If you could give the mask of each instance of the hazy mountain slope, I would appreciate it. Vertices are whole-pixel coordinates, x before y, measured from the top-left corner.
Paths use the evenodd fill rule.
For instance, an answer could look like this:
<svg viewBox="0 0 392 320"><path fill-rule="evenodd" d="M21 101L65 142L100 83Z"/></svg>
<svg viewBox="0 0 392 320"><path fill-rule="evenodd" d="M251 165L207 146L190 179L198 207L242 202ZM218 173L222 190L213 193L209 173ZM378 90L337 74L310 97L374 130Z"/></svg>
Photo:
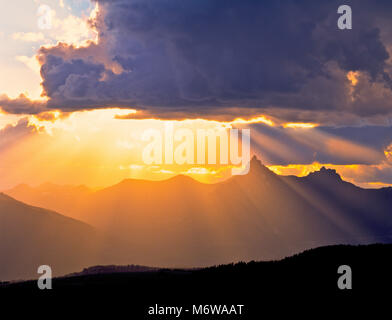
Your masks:
<svg viewBox="0 0 392 320"><path fill-rule="evenodd" d="M281 258L305 249L328 244L390 242L392 233L392 189L365 190L343 181L335 171L324 169L303 178L278 176L253 158L250 173L244 176L236 176L224 182L211 185L199 183L186 176L178 176L168 180L158 182L138 180L125 180L118 184L87 195L67 214L80 217L110 237L111 250L107 250L109 263L132 263L156 266L200 266L241 260Z"/></svg>
<svg viewBox="0 0 392 320"><path fill-rule="evenodd" d="M77 209L83 201L85 201L86 197L94 191L85 186L62 186L50 183L46 183L36 187L32 187L25 184L21 184L9 190L5 191L6 194L18 200L29 204L35 206L43 207L66 215L76 219L83 220L83 217L73 214L79 211Z"/></svg>
<svg viewBox="0 0 392 320"><path fill-rule="evenodd" d="M123 248L122 254L116 254L116 260L112 263L135 263L159 266L178 265L197 265L207 263L217 252L212 247L211 238L214 234L217 227L212 220L208 222L213 211L209 204L214 186L202 184L184 176L178 176L168 180L157 182L138 180L126 180L116 185L97 192L90 196L84 207L80 207L80 211L84 213L87 221L95 226L100 230L111 235L117 240L112 247Z"/></svg>
<svg viewBox="0 0 392 320"><path fill-rule="evenodd" d="M278 176L261 164L257 159L252 159L250 174L243 176L236 176L222 183L211 185L202 184L184 176L178 176L168 180L159 182L136 180L126 180L116 185L91 194L80 209L89 223L115 236L118 240L117 248L125 247L121 263L128 262L160 266L196 266L242 260L280 258L304 249L327 244L389 242L392 234L392 216L389 209L392 205L391 190L364 190L344 181L332 170L322 170L304 178Z"/></svg>
<svg viewBox="0 0 392 320"><path fill-rule="evenodd" d="M67 273L95 262L93 255L96 244L96 235L94 229L86 224L63 216L54 212L24 204L10 197L0 193L0 280L37 277L37 269L39 265L48 264L53 268L53 272L58 275Z"/></svg>
<svg viewBox="0 0 392 320"><path fill-rule="evenodd" d="M299 178L278 176L265 167L257 160L253 158L251 166L251 172L245 176L237 176L217 186L214 190L214 194L212 198L217 200L214 206L220 214L219 225L225 230L226 234L236 234L230 238L236 240L241 249L240 253L248 252L250 257L261 253L263 257L278 258L300 250L326 244L345 243L370 243L378 241L390 242L392 233L392 216L389 209L392 204L392 193L384 190L364 190L344 181L332 170L324 170L314 173L314 177Z"/></svg>
<svg viewBox="0 0 392 320"><path fill-rule="evenodd" d="M321 212L328 216L336 225L340 227L352 236L358 235L360 239L364 236L379 240L391 239L392 233L392 188L374 189L362 189L342 180L335 170L328 170L324 168L322 170L312 173L306 177L299 179L295 177L287 177L283 178L291 187L300 192L307 194L309 199L319 207Z"/></svg>

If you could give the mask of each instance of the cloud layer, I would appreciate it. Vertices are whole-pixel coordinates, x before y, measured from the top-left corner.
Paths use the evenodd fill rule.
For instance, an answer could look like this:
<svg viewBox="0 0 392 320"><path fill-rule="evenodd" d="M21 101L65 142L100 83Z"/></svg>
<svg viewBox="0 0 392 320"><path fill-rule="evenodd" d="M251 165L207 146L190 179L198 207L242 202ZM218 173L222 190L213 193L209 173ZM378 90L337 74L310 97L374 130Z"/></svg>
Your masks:
<svg viewBox="0 0 392 320"><path fill-rule="evenodd" d="M34 113L49 108L71 111L81 109L120 106L144 109L157 116L170 112L200 114L222 113L229 108L238 108L239 116L242 108L267 113L276 109L299 111L334 112L366 118L391 114L392 99L389 57L388 49L392 39L391 25L386 14L392 10L391 1L348 1L353 10L353 29L341 31L337 27L339 1L286 0L281 2L249 0L98 0L100 11L91 24L99 33L99 44L92 42L85 48L62 44L40 50L42 85L49 102L42 105L34 105L28 112ZM0 98L0 105L8 112L26 112L26 105L18 106L18 101ZM358 71L358 81L355 86L346 78L349 71Z"/></svg>

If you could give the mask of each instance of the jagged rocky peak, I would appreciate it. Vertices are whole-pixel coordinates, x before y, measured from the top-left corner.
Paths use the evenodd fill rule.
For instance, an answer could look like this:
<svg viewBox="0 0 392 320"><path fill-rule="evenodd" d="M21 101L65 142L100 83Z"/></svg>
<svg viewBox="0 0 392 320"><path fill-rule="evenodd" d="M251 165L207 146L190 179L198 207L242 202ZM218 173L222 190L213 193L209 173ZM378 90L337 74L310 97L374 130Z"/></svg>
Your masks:
<svg viewBox="0 0 392 320"><path fill-rule="evenodd" d="M316 171L309 174L308 177L316 178L320 177L321 178L327 178L331 179L331 178L339 180L341 180L341 178L339 174L337 173L335 169L333 169L327 168L323 166L319 171Z"/></svg>

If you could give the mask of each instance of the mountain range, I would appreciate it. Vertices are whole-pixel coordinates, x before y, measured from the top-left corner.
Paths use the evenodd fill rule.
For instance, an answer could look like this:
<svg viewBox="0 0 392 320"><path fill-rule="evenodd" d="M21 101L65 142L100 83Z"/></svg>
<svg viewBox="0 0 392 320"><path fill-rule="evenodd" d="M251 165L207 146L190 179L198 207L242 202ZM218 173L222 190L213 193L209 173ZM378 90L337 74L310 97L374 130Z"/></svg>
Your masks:
<svg viewBox="0 0 392 320"><path fill-rule="evenodd" d="M4 192L20 201L57 211L70 218L62 217L87 228L86 224L93 227L99 238L88 237L92 242L95 264L133 264L166 267L198 267L240 261L278 259L309 248L333 244L363 244L379 242L388 243L392 241L392 188L372 189L362 189L345 181L333 170L324 168L305 177L280 176L272 172L255 157L251 160L251 171L245 176L234 176L226 181L214 184L203 184L185 176L178 176L163 181L125 180L113 186L96 191L83 187L64 187L45 185L35 188L23 185ZM29 229L30 223L20 222L7 231L16 233L15 238L22 242L24 229ZM70 239L74 237L75 231L63 228L64 236L68 231ZM12 215L0 206L1 215ZM21 245L21 252L28 249ZM89 266L80 262L81 267Z"/></svg>

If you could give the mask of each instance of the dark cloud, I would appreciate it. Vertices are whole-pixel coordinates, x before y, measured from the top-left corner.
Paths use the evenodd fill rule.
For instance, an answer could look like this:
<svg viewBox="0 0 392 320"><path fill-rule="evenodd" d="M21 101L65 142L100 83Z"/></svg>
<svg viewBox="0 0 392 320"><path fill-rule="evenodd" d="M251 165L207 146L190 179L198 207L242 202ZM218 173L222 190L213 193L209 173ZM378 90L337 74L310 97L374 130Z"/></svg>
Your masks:
<svg viewBox="0 0 392 320"><path fill-rule="evenodd" d="M217 114L228 108L237 108L239 116L243 107L262 110L267 113L278 109L325 112L337 111L364 117L389 114L392 109L392 98L387 46L392 43L388 38L390 26L385 12L392 12L392 4L388 1L346 1L353 9L353 29L342 31L337 28L337 9L341 1L286 0L282 1L235 0L98 0L101 10L94 24L99 32L100 41L98 45L93 43L84 49L60 44L52 48L41 48L40 55L44 90L50 99L46 107L70 110L116 106L141 108L157 116L167 113ZM350 88L346 75L349 70L361 71L359 84L354 88Z"/></svg>
<svg viewBox="0 0 392 320"><path fill-rule="evenodd" d="M18 98L14 99L10 98L5 95L0 95L0 108L4 111L8 113L19 114L34 114L39 113L43 111L47 108L46 102L34 101L29 100L25 95L21 94Z"/></svg>
<svg viewBox="0 0 392 320"><path fill-rule="evenodd" d="M338 128L320 127L317 129L331 135L337 136L355 143L379 150L380 152L384 152L392 142L392 126L366 126L362 127L344 127Z"/></svg>

